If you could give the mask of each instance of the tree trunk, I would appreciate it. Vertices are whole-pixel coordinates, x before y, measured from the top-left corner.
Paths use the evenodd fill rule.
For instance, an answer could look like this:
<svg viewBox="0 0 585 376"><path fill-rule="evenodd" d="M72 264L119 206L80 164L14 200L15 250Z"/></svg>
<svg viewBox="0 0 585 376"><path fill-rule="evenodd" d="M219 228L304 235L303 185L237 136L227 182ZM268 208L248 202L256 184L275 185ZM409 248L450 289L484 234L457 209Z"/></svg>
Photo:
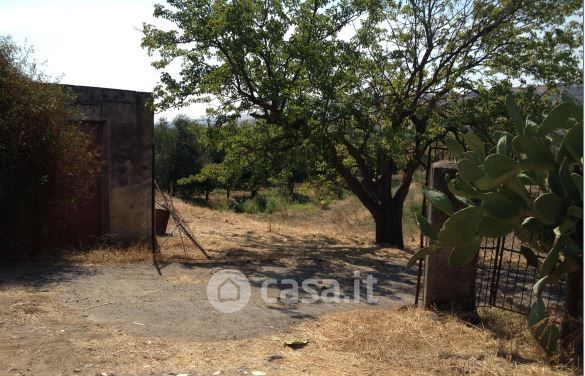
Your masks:
<svg viewBox="0 0 585 376"><path fill-rule="evenodd" d="M294 183L295 183L293 179L290 179L287 183L287 191L288 197L293 197L294 191Z"/></svg>
<svg viewBox="0 0 585 376"><path fill-rule="evenodd" d="M210 192L209 190L205 190L205 202L209 202L209 196Z"/></svg>
<svg viewBox="0 0 585 376"><path fill-rule="evenodd" d="M394 205L390 206L374 217L376 225L376 236L375 240L376 244L386 244L398 248L404 248L403 237L402 218L403 206L403 202L393 202Z"/></svg>
<svg viewBox="0 0 585 376"><path fill-rule="evenodd" d="M325 157L343 178L349 188L372 215L376 224L376 236L375 243L380 244L387 244L399 248L404 247L402 223L403 206L410 186L415 168L409 165L404 171L402 181L392 196L392 175L397 172L395 163L381 154L377 162L382 172L380 178L373 179L371 170L360 156L359 151L350 144L346 144L348 152L354 157L362 175L359 180L351 170L344 165L343 160L338 155L334 144L328 144L328 153Z"/></svg>

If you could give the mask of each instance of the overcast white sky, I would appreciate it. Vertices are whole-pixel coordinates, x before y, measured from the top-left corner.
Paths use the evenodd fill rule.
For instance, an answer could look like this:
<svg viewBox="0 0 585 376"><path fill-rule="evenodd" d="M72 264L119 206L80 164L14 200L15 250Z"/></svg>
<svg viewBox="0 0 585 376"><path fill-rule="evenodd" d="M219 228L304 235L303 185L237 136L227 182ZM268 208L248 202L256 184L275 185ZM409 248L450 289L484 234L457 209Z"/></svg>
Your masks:
<svg viewBox="0 0 585 376"><path fill-rule="evenodd" d="M45 62L43 71L53 76L60 76L61 83L151 92L156 84L158 77L156 70L150 66L150 59L145 51L140 47L142 22L157 23L152 16L154 3L165 2L161 0L0 0L0 35L9 35L20 45L26 44L34 47L36 60ZM170 111L155 116L172 117L181 112L193 117L201 117L205 115L205 105L195 105L189 108Z"/></svg>

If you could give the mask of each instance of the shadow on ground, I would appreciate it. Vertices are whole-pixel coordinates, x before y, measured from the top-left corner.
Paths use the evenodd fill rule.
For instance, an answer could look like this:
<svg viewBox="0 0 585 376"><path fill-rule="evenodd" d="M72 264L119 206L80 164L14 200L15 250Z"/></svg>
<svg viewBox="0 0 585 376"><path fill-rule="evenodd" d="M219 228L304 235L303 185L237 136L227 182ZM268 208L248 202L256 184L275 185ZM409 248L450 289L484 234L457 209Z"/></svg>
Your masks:
<svg viewBox="0 0 585 376"><path fill-rule="evenodd" d="M6 263L0 266L0 289L5 289L22 287L38 289L54 287L62 283L70 282L96 273L96 269L88 266L65 263L61 261L47 260L43 261L14 261Z"/></svg>
<svg viewBox="0 0 585 376"><path fill-rule="evenodd" d="M212 340L256 337L288 329L300 321L317 317L327 312L363 308L385 308L413 303L416 286L416 269L405 269L406 258L400 250L375 246L346 245L327 235L310 234L301 238L275 233L260 239L251 231L242 235L233 234L239 247L233 247L214 252L212 260L200 259L180 262L178 258L159 263L161 275L150 262L122 265L75 265L58 262L24 262L0 266L0 289L47 289L53 291L64 306L93 321L114 325L131 334L143 336L159 336L203 341ZM227 314L217 311L208 300L207 282L217 272L224 269L236 269L245 275L251 287L251 299L239 312ZM301 286L306 279L318 280L315 286L319 299L307 303L308 293L300 288L298 302L282 299L281 292L292 287L291 280ZM265 290L261 288L268 279L276 281ZM266 290L273 299L267 302L262 292ZM339 294L340 300L331 299L333 291ZM367 287L368 277L373 287L370 292ZM262 248L261 254L254 251Z"/></svg>

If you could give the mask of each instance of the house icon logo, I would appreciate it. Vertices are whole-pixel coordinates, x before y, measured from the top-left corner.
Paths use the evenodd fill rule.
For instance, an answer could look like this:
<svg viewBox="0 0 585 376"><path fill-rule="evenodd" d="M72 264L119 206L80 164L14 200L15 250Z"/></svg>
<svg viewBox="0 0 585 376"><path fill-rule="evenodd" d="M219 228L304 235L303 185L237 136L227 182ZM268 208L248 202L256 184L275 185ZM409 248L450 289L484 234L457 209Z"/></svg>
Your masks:
<svg viewBox="0 0 585 376"><path fill-rule="evenodd" d="M249 282L243 273L237 270L231 269L222 269L215 273L210 279L207 285L207 294L210 304L219 311L225 313L232 313L240 311L249 301L251 294L251 290Z"/></svg>

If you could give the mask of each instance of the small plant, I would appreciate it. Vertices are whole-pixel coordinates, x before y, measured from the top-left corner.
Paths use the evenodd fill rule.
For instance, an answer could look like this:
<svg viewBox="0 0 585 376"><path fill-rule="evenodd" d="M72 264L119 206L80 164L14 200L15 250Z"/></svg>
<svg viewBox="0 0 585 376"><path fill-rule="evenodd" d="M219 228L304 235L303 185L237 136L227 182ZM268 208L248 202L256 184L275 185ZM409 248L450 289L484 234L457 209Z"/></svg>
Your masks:
<svg viewBox="0 0 585 376"><path fill-rule="evenodd" d="M270 214L285 210L289 207L290 203L288 198L283 196L281 192L277 190L269 190L264 192L258 193L256 197L244 199L238 202L235 207L235 211L238 212L250 214L266 213Z"/></svg>
<svg viewBox="0 0 585 376"><path fill-rule="evenodd" d="M237 212L241 212L249 214L256 214L260 212L261 211L258 202L259 201L255 198L251 199L244 200L240 203L235 208Z"/></svg>
<svg viewBox="0 0 585 376"><path fill-rule="evenodd" d="M506 104L511 118L516 127L517 135L501 131L496 145L488 151L484 142L474 134L465 134L465 146L454 139L446 140L447 147L458 157L458 173L447 184L456 198L467 205L464 209L454 212L446 194L425 188L425 196L435 207L450 216L437 234L422 215L417 214L417 223L424 234L435 242L431 245L418 251L409 261L409 265L440 248L450 249L449 265L453 267L463 266L472 261L478 251L483 238L498 238L513 232L523 243L522 251L529 265L537 267L541 278L533 287L536 298L527 317L528 324L540 345L549 352L555 351L562 331L548 316L541 294L543 285L556 283L566 277L569 283L567 303L568 322L581 316L580 303L583 254L583 107L570 100L560 104L549 113L539 125L524 117L512 97L508 95ZM538 195L531 194L526 186L537 186L541 189ZM539 262L538 253L547 255L543 261Z"/></svg>

